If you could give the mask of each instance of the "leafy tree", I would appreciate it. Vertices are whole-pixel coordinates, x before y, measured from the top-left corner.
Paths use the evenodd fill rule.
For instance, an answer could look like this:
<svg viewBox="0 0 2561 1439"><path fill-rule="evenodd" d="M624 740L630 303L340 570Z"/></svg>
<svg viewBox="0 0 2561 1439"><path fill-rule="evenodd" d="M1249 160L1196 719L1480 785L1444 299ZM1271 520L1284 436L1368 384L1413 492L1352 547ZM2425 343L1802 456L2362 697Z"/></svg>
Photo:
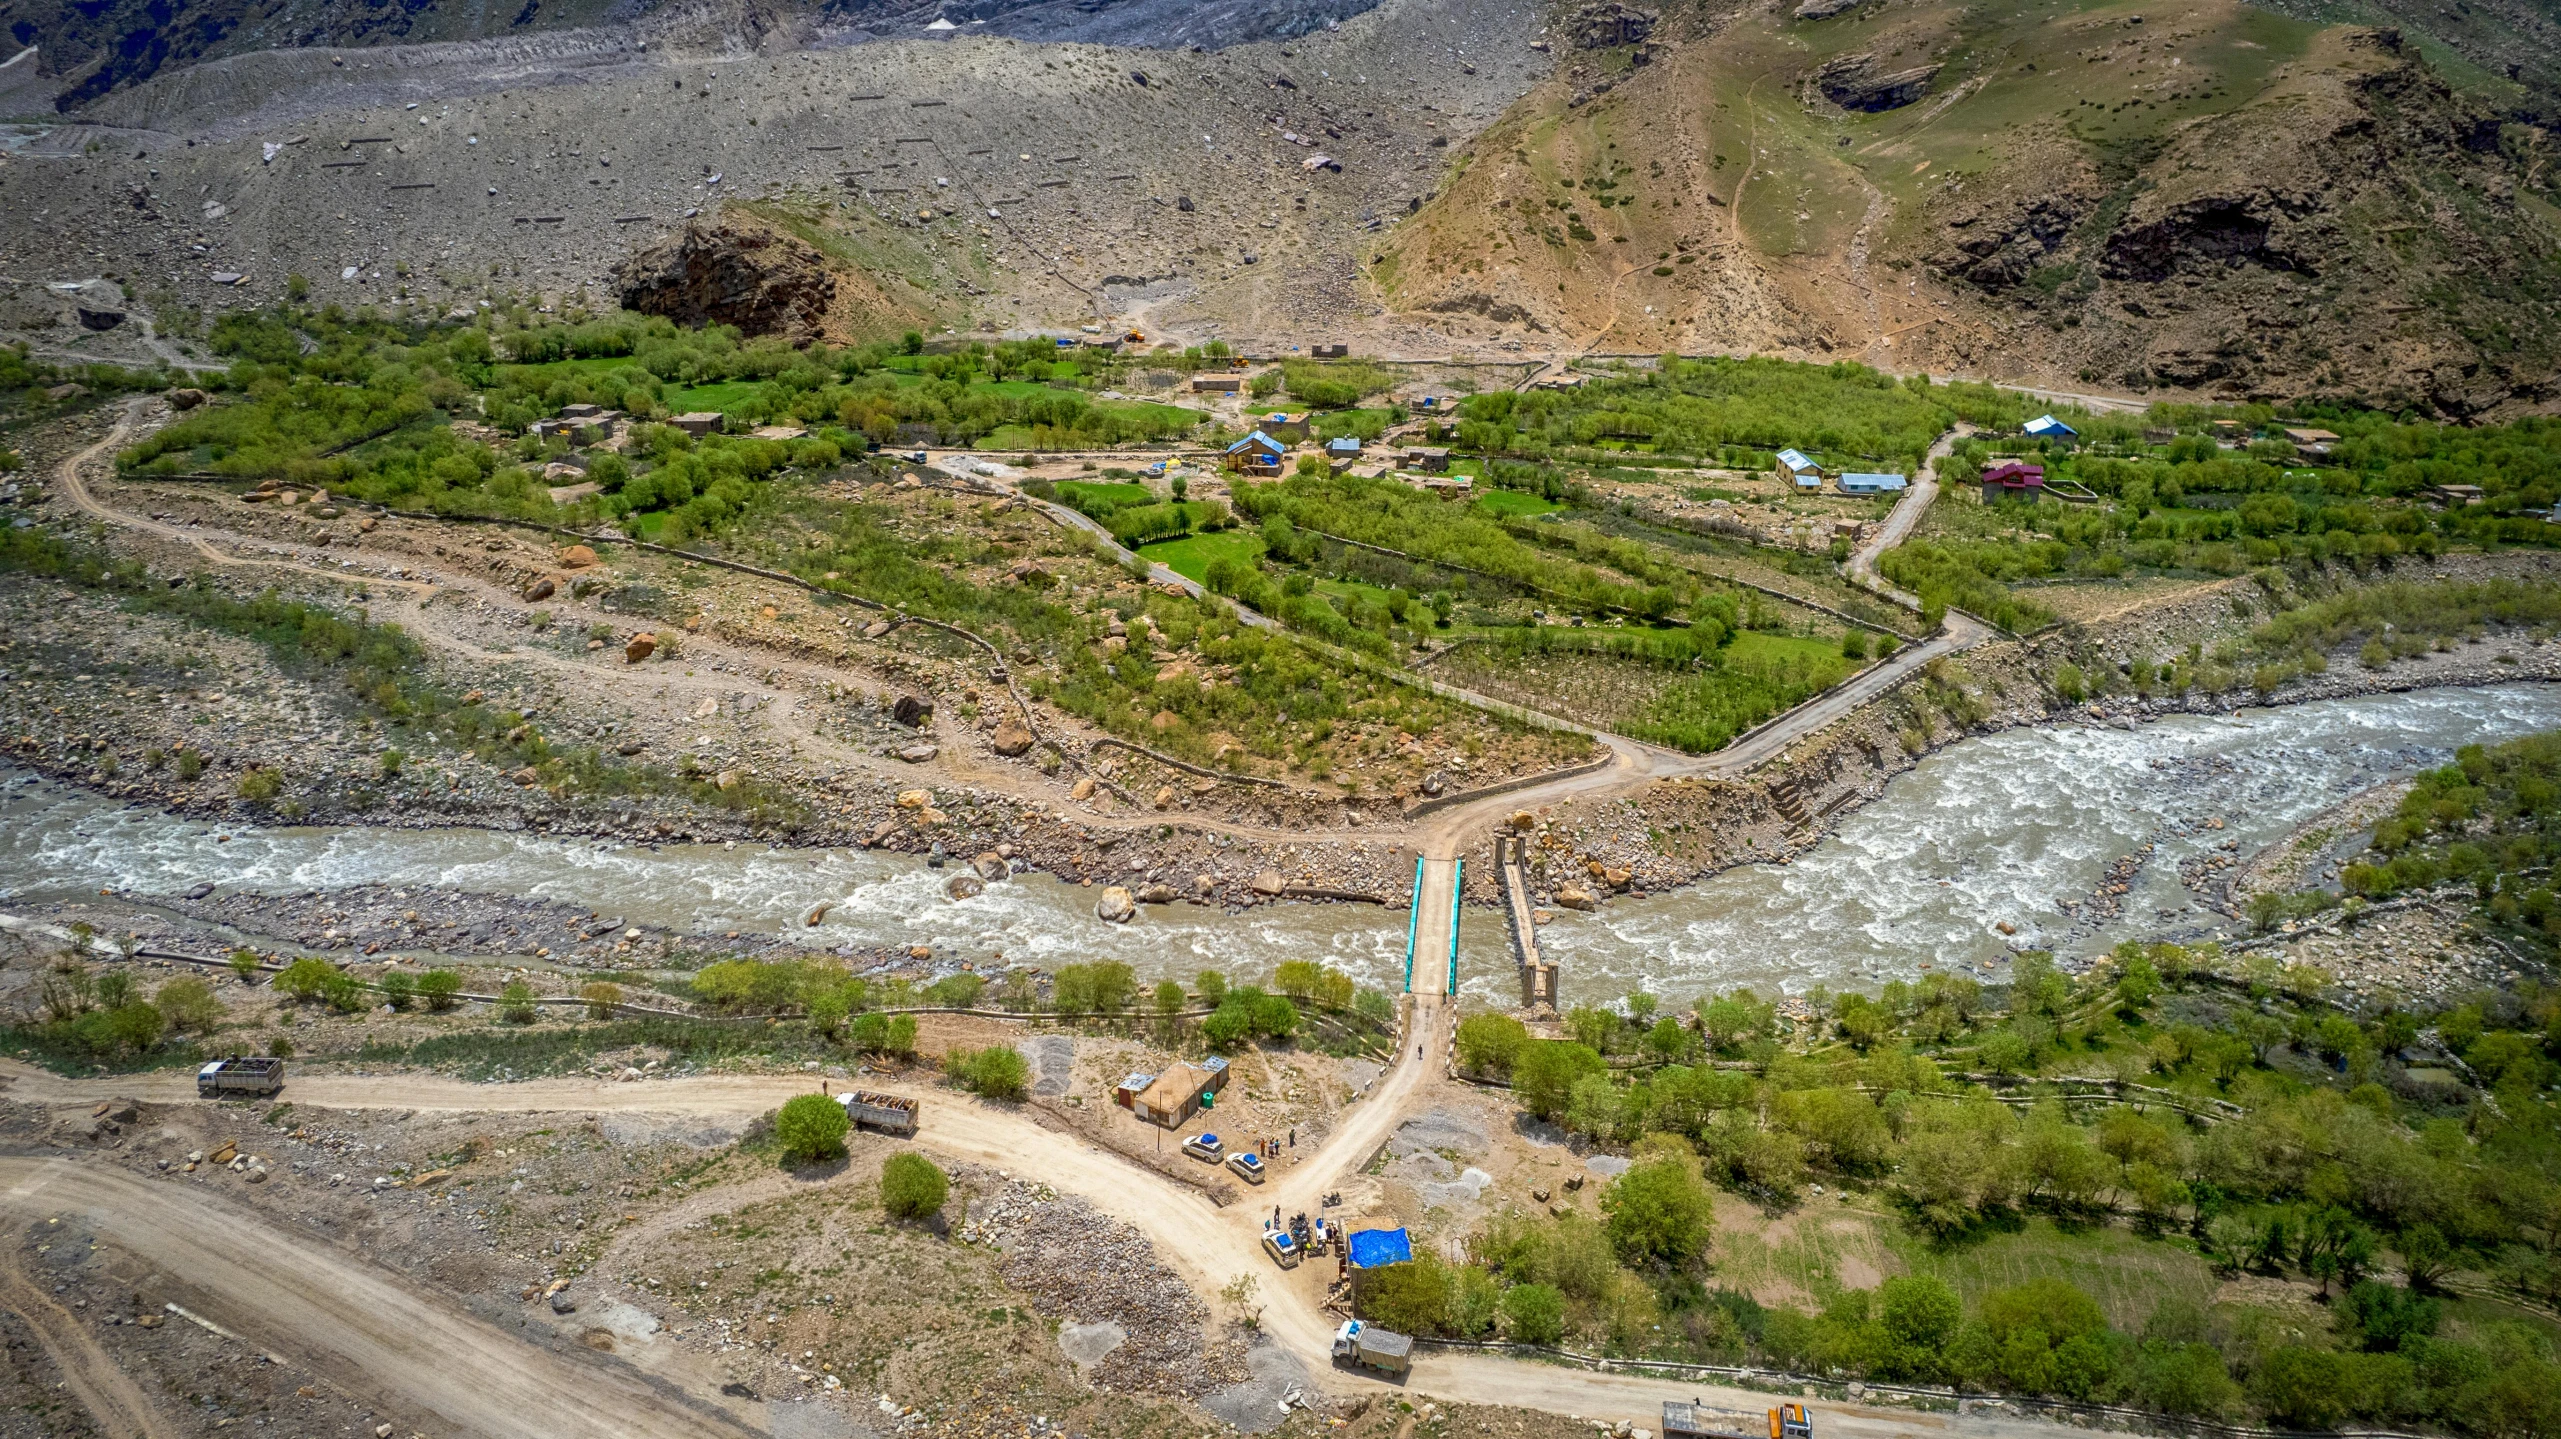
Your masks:
<svg viewBox="0 0 2561 1439"><path fill-rule="evenodd" d="M1423 1254L1411 1261L1392 1265L1368 1273L1355 1298L1358 1315L1387 1329L1413 1335L1432 1335L1443 1331L1448 1317L1452 1288L1449 1267L1434 1256Z"/></svg>
<svg viewBox="0 0 2561 1439"><path fill-rule="evenodd" d="M244 984L252 983L261 969L261 962L255 952L245 947L233 949L228 958L228 964L235 977Z"/></svg>
<svg viewBox="0 0 2561 1439"><path fill-rule="evenodd" d="M811 1163L843 1156L850 1120L844 1107L825 1095L802 1094L789 1099L775 1112L774 1131L785 1167Z"/></svg>
<svg viewBox="0 0 2561 1439"><path fill-rule="evenodd" d="M589 1018L599 1020L611 1019L624 997L621 986L609 982L597 981L581 986L580 997L586 1002Z"/></svg>
<svg viewBox="0 0 2561 1439"><path fill-rule="evenodd" d="M891 1155L884 1166L880 1184L884 1208L892 1218L923 1220L941 1212L948 1193L948 1177L932 1161L910 1149Z"/></svg>
<svg viewBox="0 0 2561 1439"><path fill-rule="evenodd" d="M405 970L387 970L379 982L379 988L389 1006L396 1011L406 1011L416 999L417 980Z"/></svg>
<svg viewBox="0 0 2561 1439"><path fill-rule="evenodd" d="M1456 1047L1460 1065L1471 1072L1501 1075L1509 1073L1518 1054L1529 1042L1529 1035L1525 1025L1515 1017L1505 1014L1486 1013L1471 1016L1461 1021L1456 1034Z"/></svg>
<svg viewBox="0 0 2561 1439"><path fill-rule="evenodd" d="M1185 1006L1188 996L1181 982L1170 979L1159 982L1154 991L1154 1004L1159 1017L1170 1019L1179 1013Z"/></svg>
<svg viewBox="0 0 2561 1439"><path fill-rule="evenodd" d="M1925 1378L1937 1374L1943 1352L1962 1326L1963 1310L1957 1295L1944 1281L1929 1275L1905 1275L1886 1280L1879 1291L1879 1322L1894 1347L1894 1366L1898 1372Z"/></svg>
<svg viewBox="0 0 2561 1439"><path fill-rule="evenodd" d="M1651 1264L1679 1270L1705 1255L1714 1224L1713 1202L1693 1163L1680 1159L1665 1159L1635 1165L1613 1181L1600 1200L1609 1236L1623 1263L1640 1266Z"/></svg>
<svg viewBox="0 0 2561 1439"><path fill-rule="evenodd" d="M1513 1086L1522 1103L1541 1119L1554 1121L1564 1113L1576 1082L1588 1076L1604 1075L1607 1069L1599 1054L1586 1045L1564 1041L1536 1041L1519 1050L1513 1062Z"/></svg>

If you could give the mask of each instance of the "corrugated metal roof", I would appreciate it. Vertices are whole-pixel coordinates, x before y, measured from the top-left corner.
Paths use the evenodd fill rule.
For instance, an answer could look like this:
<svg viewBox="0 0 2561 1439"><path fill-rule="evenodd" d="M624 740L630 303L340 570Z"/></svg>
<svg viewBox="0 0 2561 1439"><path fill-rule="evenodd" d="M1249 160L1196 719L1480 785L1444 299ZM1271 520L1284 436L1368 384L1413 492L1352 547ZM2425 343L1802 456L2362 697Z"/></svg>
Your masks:
<svg viewBox="0 0 2561 1439"><path fill-rule="evenodd" d="M1226 453L1233 454L1252 446L1257 446L1268 449L1276 453L1285 451L1287 447L1258 428L1244 438L1227 447Z"/></svg>
<svg viewBox="0 0 2561 1439"><path fill-rule="evenodd" d="M1777 460L1789 469L1799 471L1819 468L1813 459L1792 447L1777 452Z"/></svg>

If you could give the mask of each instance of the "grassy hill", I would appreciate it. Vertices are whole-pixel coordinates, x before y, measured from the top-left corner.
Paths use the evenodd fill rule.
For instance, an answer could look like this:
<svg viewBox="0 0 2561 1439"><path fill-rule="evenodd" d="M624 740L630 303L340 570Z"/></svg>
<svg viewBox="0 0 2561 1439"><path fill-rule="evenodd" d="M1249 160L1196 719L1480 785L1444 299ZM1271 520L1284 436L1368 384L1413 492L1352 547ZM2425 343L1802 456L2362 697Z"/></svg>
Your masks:
<svg viewBox="0 0 2561 1439"><path fill-rule="evenodd" d="M2458 90L2398 33L2321 25L2224 0L2067 0L2000 8L1920 2L1860 5L1820 20L1764 8L1663 25L1636 43L1560 51L1558 73L1467 149L1432 202L1373 255L1372 276L1399 308L1608 351L1783 349L1912 369L2058 374L2112 387L2354 393L2465 412L2542 396L2555 366L2549 331L2561 249L2543 130L2501 117L2497 94Z"/></svg>

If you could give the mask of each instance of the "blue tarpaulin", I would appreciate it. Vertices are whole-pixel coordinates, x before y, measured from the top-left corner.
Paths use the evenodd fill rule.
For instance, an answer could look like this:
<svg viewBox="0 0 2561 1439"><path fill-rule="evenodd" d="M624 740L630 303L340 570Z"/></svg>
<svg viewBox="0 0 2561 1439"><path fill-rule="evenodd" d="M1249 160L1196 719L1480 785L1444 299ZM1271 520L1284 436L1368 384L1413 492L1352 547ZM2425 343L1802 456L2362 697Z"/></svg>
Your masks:
<svg viewBox="0 0 2561 1439"><path fill-rule="evenodd" d="M1413 1255L1407 1231L1402 1228L1391 1230L1367 1230L1354 1233L1349 1237L1349 1257L1353 1269L1364 1269L1411 1261Z"/></svg>

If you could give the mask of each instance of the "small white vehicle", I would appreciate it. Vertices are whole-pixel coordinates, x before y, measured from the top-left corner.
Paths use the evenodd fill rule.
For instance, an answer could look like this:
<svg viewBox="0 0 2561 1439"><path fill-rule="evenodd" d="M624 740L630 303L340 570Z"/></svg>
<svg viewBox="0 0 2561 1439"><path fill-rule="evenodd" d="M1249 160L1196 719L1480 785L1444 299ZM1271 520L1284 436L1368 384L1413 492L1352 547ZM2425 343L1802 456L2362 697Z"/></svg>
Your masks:
<svg viewBox="0 0 2561 1439"><path fill-rule="evenodd" d="M1250 1183L1260 1185L1267 1178L1267 1168L1260 1155L1249 1152L1238 1152L1228 1157L1226 1166Z"/></svg>
<svg viewBox="0 0 2561 1439"><path fill-rule="evenodd" d="M1182 1148L1183 1152L1197 1159L1213 1164L1220 1163L1225 1154L1220 1136L1205 1132L1184 1141Z"/></svg>

